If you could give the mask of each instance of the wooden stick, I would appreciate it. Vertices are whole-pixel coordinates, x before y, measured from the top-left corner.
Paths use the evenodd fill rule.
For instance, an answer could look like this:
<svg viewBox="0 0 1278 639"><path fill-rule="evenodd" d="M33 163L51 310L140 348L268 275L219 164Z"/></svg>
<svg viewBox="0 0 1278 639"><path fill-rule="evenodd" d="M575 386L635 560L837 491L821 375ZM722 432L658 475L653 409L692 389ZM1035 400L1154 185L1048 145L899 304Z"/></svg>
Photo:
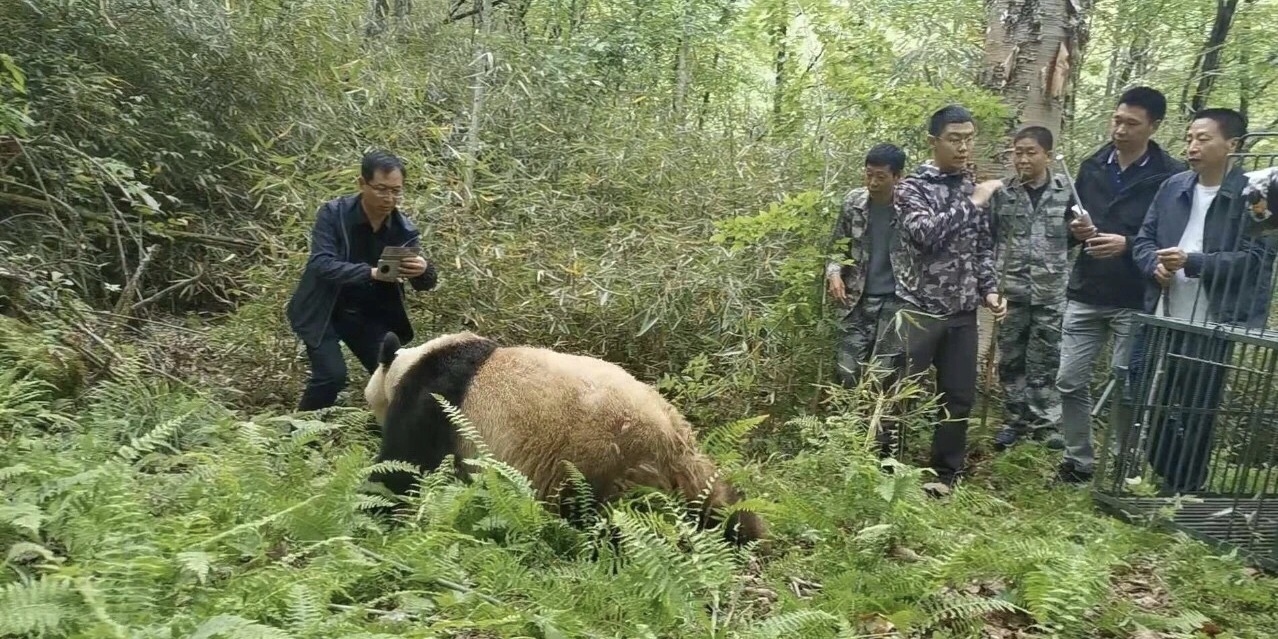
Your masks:
<svg viewBox="0 0 1278 639"><path fill-rule="evenodd" d="M92 354L79 349L84 354L94 360L101 368L105 369L107 375L114 378L115 374L109 365L112 361L121 362L127 361L120 354L103 339L83 324L78 322L70 322L71 326L82 332L109 353L110 359L103 361ZM137 364L142 368L165 378L196 393L197 396L203 396L204 392L187 382L157 367L138 361Z"/></svg>
<svg viewBox="0 0 1278 639"><path fill-rule="evenodd" d="M89 311L95 314L114 321L127 320L134 320L165 327L195 335L202 336L207 334L206 331L195 329L172 323L145 317L135 317L128 315L118 315L110 311L94 310Z"/></svg>
<svg viewBox="0 0 1278 639"><path fill-rule="evenodd" d="M132 305L130 310L137 311L144 307L153 303L171 293L177 291L197 282L203 278L205 274L203 270L196 274L196 275L178 282Z"/></svg>
<svg viewBox="0 0 1278 639"><path fill-rule="evenodd" d="M146 251L133 274L119 298L114 309L114 313L119 314L123 314L129 307L129 299L134 296L142 276L153 259L159 249L159 245L152 244Z"/></svg>

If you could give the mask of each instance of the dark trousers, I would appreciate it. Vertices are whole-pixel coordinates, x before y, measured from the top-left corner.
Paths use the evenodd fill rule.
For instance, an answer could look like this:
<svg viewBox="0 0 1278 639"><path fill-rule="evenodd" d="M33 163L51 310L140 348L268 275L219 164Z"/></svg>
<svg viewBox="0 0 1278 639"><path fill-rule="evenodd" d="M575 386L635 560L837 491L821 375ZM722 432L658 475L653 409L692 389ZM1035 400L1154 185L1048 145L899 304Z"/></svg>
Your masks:
<svg viewBox="0 0 1278 639"><path fill-rule="evenodd" d="M311 375L298 406L298 411L310 411L329 407L335 404L338 394L345 388L348 381L348 372L341 348L342 343L346 344L370 375L376 368L381 341L387 331L383 323L354 310L338 308L334 312L328 328L319 344L314 347L308 345L306 349L311 366Z"/></svg>
<svg viewBox="0 0 1278 639"><path fill-rule="evenodd" d="M1180 331L1163 331L1163 344L1152 344L1145 334L1151 332L1150 327L1141 327L1135 346L1131 370L1132 393L1130 397L1144 414L1140 419L1150 423L1149 464L1162 479L1164 493L1189 493L1203 490L1207 481L1213 442L1215 418L1222 402L1232 346L1228 339ZM1166 348L1162 376L1151 398L1149 393L1155 366L1159 359L1156 348Z"/></svg>
<svg viewBox="0 0 1278 639"><path fill-rule="evenodd" d="M885 321L884 354L893 361L887 363L893 371L889 384L905 377L914 377L935 365L937 372L936 381L942 417L935 427L932 438L930 464L940 481L949 484L963 471L966 454L968 421L975 398L979 339L976 311L965 312L943 317L926 316L913 306L896 301L897 314ZM879 441L882 453L900 456L900 430L896 420L886 420Z"/></svg>

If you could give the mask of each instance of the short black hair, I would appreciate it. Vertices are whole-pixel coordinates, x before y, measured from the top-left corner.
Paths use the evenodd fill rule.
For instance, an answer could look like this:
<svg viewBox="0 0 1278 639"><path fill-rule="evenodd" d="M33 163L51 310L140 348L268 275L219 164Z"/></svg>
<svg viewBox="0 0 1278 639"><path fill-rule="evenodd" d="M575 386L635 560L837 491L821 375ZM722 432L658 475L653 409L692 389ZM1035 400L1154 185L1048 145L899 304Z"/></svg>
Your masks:
<svg viewBox="0 0 1278 639"><path fill-rule="evenodd" d="M865 166L887 166L893 174L899 176L903 170L907 159L905 154L898 146L888 143L879 143L870 149L865 158Z"/></svg>
<svg viewBox="0 0 1278 639"><path fill-rule="evenodd" d="M1013 139L1013 143L1027 138L1035 140L1044 150L1049 152L1053 150L1054 140L1053 136L1050 130L1045 127L1037 125L1030 125L1019 130L1015 135Z"/></svg>
<svg viewBox="0 0 1278 639"><path fill-rule="evenodd" d="M1247 133L1248 121L1246 117L1236 110L1225 108L1206 108L1194 113L1191 122L1201 119L1210 119L1216 122L1219 129L1226 139L1243 137Z"/></svg>
<svg viewBox="0 0 1278 639"><path fill-rule="evenodd" d="M967 109L960 105L952 104L941 108L931 115L929 123L929 134L933 136L939 136L947 125L965 123L974 121L972 114Z"/></svg>
<svg viewBox="0 0 1278 639"><path fill-rule="evenodd" d="M1138 86L1126 90L1120 97L1115 105L1126 105L1134 107L1139 107L1145 110L1152 122L1162 121L1166 117L1167 103L1166 98L1163 93L1153 88L1145 86Z"/></svg>
<svg viewBox="0 0 1278 639"><path fill-rule="evenodd" d="M372 180L378 171L389 173L397 169L403 178L407 178L403 161L395 155L383 150L373 150L364 155L361 162L361 175L366 182Z"/></svg>

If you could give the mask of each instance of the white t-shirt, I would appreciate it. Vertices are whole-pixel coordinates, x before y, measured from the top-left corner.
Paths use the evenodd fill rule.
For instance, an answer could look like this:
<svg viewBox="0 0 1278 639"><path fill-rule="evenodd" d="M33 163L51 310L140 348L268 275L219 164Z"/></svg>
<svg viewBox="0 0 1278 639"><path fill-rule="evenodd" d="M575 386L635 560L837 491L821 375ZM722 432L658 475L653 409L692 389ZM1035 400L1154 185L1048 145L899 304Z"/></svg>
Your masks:
<svg viewBox="0 0 1278 639"><path fill-rule="evenodd" d="M1174 274L1168 296L1171 316L1192 321L1207 321L1207 300L1205 295L1199 295L1201 288L1201 279L1186 277L1183 267ZM1201 253L1203 248L1203 232L1206 214L1220 187L1216 186L1208 187L1198 184L1195 188L1190 215L1185 229L1177 245L1187 253Z"/></svg>

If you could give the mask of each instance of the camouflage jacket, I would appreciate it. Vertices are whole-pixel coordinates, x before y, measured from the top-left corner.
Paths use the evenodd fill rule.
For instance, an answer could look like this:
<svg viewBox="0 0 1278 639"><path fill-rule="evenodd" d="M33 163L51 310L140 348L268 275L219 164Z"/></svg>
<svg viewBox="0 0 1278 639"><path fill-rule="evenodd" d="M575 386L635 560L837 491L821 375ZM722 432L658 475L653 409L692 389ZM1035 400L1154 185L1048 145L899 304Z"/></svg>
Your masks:
<svg viewBox="0 0 1278 639"><path fill-rule="evenodd" d="M1023 186L1001 189L994 194L990 202L997 245L997 257L1003 295L1010 301L1043 305L1055 305L1063 302L1069 275L1069 208L1074 203L1069 186L1063 176L1053 174L1036 208Z"/></svg>
<svg viewBox="0 0 1278 639"><path fill-rule="evenodd" d="M866 269L868 265L867 244L864 237L868 229L869 194L866 188L860 187L849 192L843 199L831 236L831 248L826 267L826 277L839 273L843 282L848 299L848 307L854 307L865 289ZM846 241L846 249L841 245Z"/></svg>
<svg viewBox="0 0 1278 639"><path fill-rule="evenodd" d="M895 194L898 233L892 260L897 279L897 295L928 314L944 315L977 310L986 294L996 292L994 260L994 239L990 215L970 201L975 183L964 173L943 173L929 161L898 183Z"/></svg>

